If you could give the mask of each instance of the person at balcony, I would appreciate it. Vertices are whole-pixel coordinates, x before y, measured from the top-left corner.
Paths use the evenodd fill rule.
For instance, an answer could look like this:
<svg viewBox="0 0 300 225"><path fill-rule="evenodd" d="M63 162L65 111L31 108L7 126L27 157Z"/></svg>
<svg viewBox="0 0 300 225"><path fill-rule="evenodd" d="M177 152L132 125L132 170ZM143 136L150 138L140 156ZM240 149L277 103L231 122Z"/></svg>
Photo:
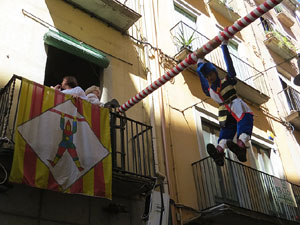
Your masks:
<svg viewBox="0 0 300 225"><path fill-rule="evenodd" d="M219 104L218 120L221 128L217 146L216 147L212 144L208 144L207 147L208 154L213 158L217 165L222 166L224 165L225 150L227 147L234 153L235 153L239 161L243 162L247 161L246 154L246 149L252 134L253 124L253 113L247 104L243 100L238 97L234 87L237 83L236 74L230 54L227 45L229 41L224 41L221 46L227 69L227 74L224 79L220 79L216 68L212 63L206 62L202 59L198 59L197 66L197 72L200 79L203 92ZM237 144L232 141L237 132Z"/></svg>
<svg viewBox="0 0 300 225"><path fill-rule="evenodd" d="M83 99L87 100L86 94L85 93L83 89L79 86L76 78L72 76L65 76L61 84L58 84L52 88L56 89L54 90L58 90L65 94L69 94L76 98L77 97L79 97Z"/></svg>
<svg viewBox="0 0 300 225"><path fill-rule="evenodd" d="M87 97L87 100L93 104L96 104L100 106L100 107L104 107L104 104L101 102L100 101L101 91L99 87L94 85L92 85L92 86L87 89L86 89L85 93Z"/></svg>

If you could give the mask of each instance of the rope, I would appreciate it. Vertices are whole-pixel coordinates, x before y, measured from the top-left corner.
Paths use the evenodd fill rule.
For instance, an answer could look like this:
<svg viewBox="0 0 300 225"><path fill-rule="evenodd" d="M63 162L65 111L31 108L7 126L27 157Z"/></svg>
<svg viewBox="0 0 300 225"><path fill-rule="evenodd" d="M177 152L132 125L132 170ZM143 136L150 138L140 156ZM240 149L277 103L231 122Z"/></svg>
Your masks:
<svg viewBox="0 0 300 225"><path fill-rule="evenodd" d="M270 10L283 1L284 0L268 0L260 5L255 9L249 13L249 14L237 21L231 26L226 28L222 31L214 38L209 41L201 47L201 48L190 54L181 62L173 68L137 94L122 105L118 109L119 112L124 112L130 108L150 94L157 89L163 85L172 78L177 75L192 64L196 64L198 58L204 58L204 56L212 51L220 45L222 41L227 40L231 38L238 32L247 26L261 16Z"/></svg>

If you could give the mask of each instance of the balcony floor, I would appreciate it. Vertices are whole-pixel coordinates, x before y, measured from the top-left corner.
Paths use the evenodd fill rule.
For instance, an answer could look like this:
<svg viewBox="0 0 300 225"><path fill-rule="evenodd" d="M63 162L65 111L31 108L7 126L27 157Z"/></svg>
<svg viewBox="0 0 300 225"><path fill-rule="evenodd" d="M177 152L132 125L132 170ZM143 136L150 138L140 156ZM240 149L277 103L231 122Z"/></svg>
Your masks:
<svg viewBox="0 0 300 225"><path fill-rule="evenodd" d="M200 216L197 218L184 224L187 225L197 225L204 224L208 225L212 224L233 225L255 225L259 224L266 225L282 224L287 225L295 225L300 223L299 222L284 220L274 216L270 216L259 213L249 210L238 207L233 206L226 204L221 204L217 206L202 211Z"/></svg>
<svg viewBox="0 0 300 225"><path fill-rule="evenodd" d="M112 193L118 196L122 196L126 197L135 195L145 193L149 191L153 188L155 182L154 178L150 178L138 176L133 174L123 173L119 171L114 169L112 179L113 179L112 186Z"/></svg>
<svg viewBox="0 0 300 225"><path fill-rule="evenodd" d="M300 112L298 111L292 111L286 118L286 120L294 125L297 130L300 130Z"/></svg>

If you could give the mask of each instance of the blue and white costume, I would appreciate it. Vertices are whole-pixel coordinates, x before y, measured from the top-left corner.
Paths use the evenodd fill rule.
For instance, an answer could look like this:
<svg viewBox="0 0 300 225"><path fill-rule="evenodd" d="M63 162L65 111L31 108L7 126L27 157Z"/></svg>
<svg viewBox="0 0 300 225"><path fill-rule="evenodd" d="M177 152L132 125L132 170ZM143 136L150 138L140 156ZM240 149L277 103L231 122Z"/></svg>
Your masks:
<svg viewBox="0 0 300 225"><path fill-rule="evenodd" d="M227 74L224 79L220 79L218 75L216 67L210 62L205 63L202 59L198 60L198 65L197 72L201 82L202 88L205 94L210 97L219 104L219 115L218 117L221 128L220 135L218 141L218 145L224 149L227 148L227 140L232 140L237 132L237 138L247 145L250 139L252 133L253 125L253 113L247 104L243 100L238 97L234 86L237 82L236 78L236 74L228 48L226 44L222 44L221 49L222 47L223 54L227 69ZM217 77L215 81L210 86L205 76L207 74L212 71L215 72Z"/></svg>

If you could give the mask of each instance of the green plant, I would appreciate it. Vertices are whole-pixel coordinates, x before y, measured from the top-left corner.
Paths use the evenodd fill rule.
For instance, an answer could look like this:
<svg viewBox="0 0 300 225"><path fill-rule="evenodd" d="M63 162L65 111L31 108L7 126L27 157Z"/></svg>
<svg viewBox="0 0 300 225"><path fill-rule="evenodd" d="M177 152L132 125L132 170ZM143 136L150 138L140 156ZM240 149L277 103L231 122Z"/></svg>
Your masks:
<svg viewBox="0 0 300 225"><path fill-rule="evenodd" d="M184 34L184 32L181 28L179 31L180 32L176 34L178 35L174 37L174 38L178 45L182 48L186 47L190 49L191 47L191 43L196 39L198 39L194 37L194 35L196 31L195 29L192 34L188 37L186 38Z"/></svg>
<svg viewBox="0 0 300 225"><path fill-rule="evenodd" d="M275 13L279 13L283 11L282 7L280 5L276 5L274 8L274 10L277 12Z"/></svg>
<svg viewBox="0 0 300 225"><path fill-rule="evenodd" d="M285 46L290 49L294 51L296 51L297 50L294 44L285 36L279 32L275 30L271 31L266 31L266 34L272 34L272 36L273 36L278 40L279 40L278 44L280 47L284 47Z"/></svg>

